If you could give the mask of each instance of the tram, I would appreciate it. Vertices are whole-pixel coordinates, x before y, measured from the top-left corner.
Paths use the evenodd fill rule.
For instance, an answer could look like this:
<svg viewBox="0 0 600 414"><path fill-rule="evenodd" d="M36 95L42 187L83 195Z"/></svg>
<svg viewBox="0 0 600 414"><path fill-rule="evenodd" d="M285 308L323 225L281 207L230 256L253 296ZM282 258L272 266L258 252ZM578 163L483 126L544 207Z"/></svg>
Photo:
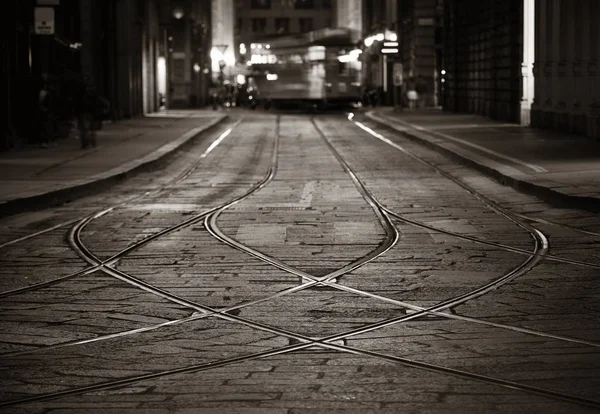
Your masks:
<svg viewBox="0 0 600 414"><path fill-rule="evenodd" d="M301 103L322 108L333 105L358 103L361 98L361 62L359 58L361 50L356 48L350 29L323 29L299 35L278 37L266 43L256 43L251 45L251 75L259 92L260 102L267 108L272 105L279 105L285 103Z"/></svg>

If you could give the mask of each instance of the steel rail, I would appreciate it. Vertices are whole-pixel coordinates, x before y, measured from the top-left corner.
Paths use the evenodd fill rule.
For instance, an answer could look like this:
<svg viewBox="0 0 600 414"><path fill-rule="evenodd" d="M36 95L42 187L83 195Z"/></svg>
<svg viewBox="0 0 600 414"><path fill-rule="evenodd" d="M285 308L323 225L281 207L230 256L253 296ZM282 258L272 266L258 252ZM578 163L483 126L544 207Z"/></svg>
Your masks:
<svg viewBox="0 0 600 414"><path fill-rule="evenodd" d="M126 205L132 202L151 195L156 195L165 189L186 179L198 168L201 159L205 158L235 127L245 119L241 118L233 123L224 133L220 134L206 150L199 156L197 161L187 168L172 180L165 184L153 190L144 192L144 193L133 196L111 207L113 209ZM18 243L38 236L60 228L65 227L95 215L96 213L63 222L56 225L0 244L0 249L10 245Z"/></svg>
<svg viewBox="0 0 600 414"><path fill-rule="evenodd" d="M542 389L495 378L488 377L444 367L409 360L393 356L366 351L329 343L338 340L339 335L315 340L311 342L256 354L252 356L244 356L226 360L218 361L217 364L235 363L250 359L262 358L283 353L287 353L309 347L314 345L332 349L337 349L341 351L382 358L387 360L437 372L441 372L494 384L557 399L595 407L600 406L600 402L549 390ZM99 384L89 387L83 387L76 390L72 389L50 395L32 397L7 403L13 405L22 402L41 401L42 399L57 398L65 395L78 394L98 389L112 388L147 379L141 376L136 378L120 380L105 384ZM180 368L177 372L188 372L212 368L215 363L192 367ZM176 372L173 370L162 373L147 374L153 378L160 375L169 375ZM268 328L270 332L281 334L282 330ZM537 254L532 260L541 255ZM300 340L305 338L296 338Z"/></svg>
<svg viewBox="0 0 600 414"><path fill-rule="evenodd" d="M3 292L0 292L0 299L10 296L36 290L57 284L70 279L80 276L90 274L98 270L102 265L111 265L130 252L159 237L193 224L203 219L203 217L223 205L219 205L196 215L173 227L165 229L157 233L153 234L117 253L106 260L100 263L73 273L50 280ZM200 161L197 161L180 174L173 180L157 189L136 196L98 212L78 219L71 220L33 234L14 241L22 241L74 223L80 223L98 218L118 208L149 195L154 195L159 193L165 189L184 180L199 167ZM233 129L243 121L243 118L236 122L216 139L207 150L200 155L198 160L205 158ZM4 245L13 244L9 242Z"/></svg>

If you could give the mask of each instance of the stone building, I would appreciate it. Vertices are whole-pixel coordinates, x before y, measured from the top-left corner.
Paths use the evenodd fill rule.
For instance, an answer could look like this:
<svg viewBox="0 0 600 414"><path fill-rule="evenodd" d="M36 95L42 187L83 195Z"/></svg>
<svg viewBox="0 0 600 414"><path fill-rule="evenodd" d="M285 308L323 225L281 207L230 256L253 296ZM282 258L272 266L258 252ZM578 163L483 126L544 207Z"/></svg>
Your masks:
<svg viewBox="0 0 600 414"><path fill-rule="evenodd" d="M404 73L404 79L408 82L417 83L424 106L438 106L439 102L440 82L440 75L442 59L441 48L441 37L439 31L441 24L441 0L406 0L400 1L399 14L399 35Z"/></svg>
<svg viewBox="0 0 600 414"><path fill-rule="evenodd" d="M444 11L444 46L443 53L444 87L442 104L445 110L474 113L509 122L519 122L521 110L521 79L523 20L523 0L445 0Z"/></svg>
<svg viewBox="0 0 600 414"><path fill-rule="evenodd" d="M334 26L335 6L333 0L235 0L234 11L235 20L234 25L234 43L232 53L235 53L235 61L237 65L242 67L252 54L251 44L255 43L259 44L268 43L268 39L278 35L286 35L302 33ZM225 0L226 3L233 0ZM350 2L355 0L344 0Z"/></svg>
<svg viewBox="0 0 600 414"><path fill-rule="evenodd" d="M600 19L600 1L594 0L445 0L444 15L444 78L443 107L447 110L480 114L497 119L599 138L600 84L598 77L598 62L600 54L600 34L597 23Z"/></svg>
<svg viewBox="0 0 600 414"><path fill-rule="evenodd" d="M575 1L565 0L535 0L535 19L537 23L535 28L534 99L531 111L531 122L533 126L560 130L600 138L600 78L599 74L600 46L600 0L579 0Z"/></svg>

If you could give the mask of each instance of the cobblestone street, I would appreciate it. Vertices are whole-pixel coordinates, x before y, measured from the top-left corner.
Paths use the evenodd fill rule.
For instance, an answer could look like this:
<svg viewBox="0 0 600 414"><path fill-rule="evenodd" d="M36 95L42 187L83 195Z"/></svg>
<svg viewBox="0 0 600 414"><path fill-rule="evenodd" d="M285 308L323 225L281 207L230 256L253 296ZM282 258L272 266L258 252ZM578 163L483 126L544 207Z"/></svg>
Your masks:
<svg viewBox="0 0 600 414"><path fill-rule="evenodd" d="M551 204L507 186L364 115L234 112L156 165L63 204L0 219L0 358L2 370L0 411L8 413L165 413L169 412L262 413L339 412L440 413L583 413L600 412L600 217L595 212ZM177 133L196 126L190 117Z"/></svg>

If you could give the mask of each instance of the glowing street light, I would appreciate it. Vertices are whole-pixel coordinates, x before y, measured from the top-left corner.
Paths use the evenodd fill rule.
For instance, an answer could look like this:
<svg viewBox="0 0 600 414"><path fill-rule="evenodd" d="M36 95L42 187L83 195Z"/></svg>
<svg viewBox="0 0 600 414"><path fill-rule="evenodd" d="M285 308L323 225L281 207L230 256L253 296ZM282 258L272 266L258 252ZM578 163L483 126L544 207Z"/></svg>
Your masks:
<svg viewBox="0 0 600 414"><path fill-rule="evenodd" d="M176 7L173 11L173 17L178 20L182 19L184 15L184 12L182 8L180 7Z"/></svg>

